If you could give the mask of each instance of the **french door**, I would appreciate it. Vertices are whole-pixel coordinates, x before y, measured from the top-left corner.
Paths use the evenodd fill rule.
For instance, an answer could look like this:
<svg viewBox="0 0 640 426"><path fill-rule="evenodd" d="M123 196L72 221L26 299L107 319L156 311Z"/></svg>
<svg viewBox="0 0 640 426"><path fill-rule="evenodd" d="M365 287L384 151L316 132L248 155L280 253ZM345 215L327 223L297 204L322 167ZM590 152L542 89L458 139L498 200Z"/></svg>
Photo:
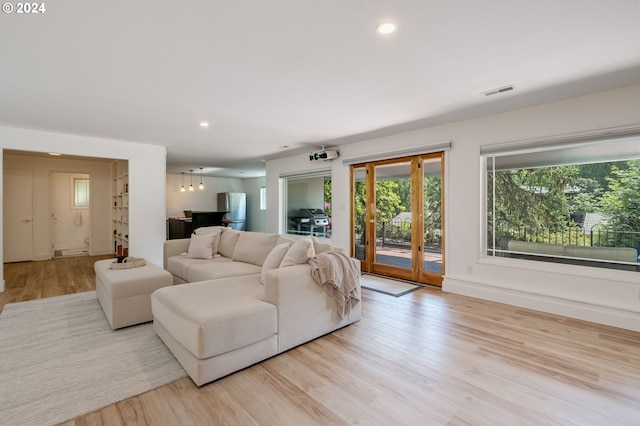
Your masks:
<svg viewBox="0 0 640 426"><path fill-rule="evenodd" d="M444 152L434 153L352 165L351 172L354 204L352 219L352 248L354 257L361 260L363 271L430 284L441 285L444 272L443 195L443 168Z"/></svg>

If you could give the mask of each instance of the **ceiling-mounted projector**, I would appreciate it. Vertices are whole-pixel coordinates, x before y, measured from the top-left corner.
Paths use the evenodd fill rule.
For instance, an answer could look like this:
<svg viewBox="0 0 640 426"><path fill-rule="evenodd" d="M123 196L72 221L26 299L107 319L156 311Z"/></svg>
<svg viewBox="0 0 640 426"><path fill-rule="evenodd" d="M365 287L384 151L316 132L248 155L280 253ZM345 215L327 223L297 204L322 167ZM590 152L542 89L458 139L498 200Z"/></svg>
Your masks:
<svg viewBox="0 0 640 426"><path fill-rule="evenodd" d="M309 155L309 159L310 161L319 160L329 161L330 160L336 159L340 156L340 152L337 150L325 150L323 146L321 151L314 152Z"/></svg>

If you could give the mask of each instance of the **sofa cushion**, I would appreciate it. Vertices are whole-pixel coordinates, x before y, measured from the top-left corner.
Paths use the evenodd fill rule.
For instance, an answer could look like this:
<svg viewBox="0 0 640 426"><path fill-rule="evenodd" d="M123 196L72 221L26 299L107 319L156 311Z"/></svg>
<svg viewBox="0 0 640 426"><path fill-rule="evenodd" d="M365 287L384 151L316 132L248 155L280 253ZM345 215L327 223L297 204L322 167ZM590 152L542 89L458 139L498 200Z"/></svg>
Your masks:
<svg viewBox="0 0 640 426"><path fill-rule="evenodd" d="M288 236L279 234L278 237L278 241L277 239L276 245L279 245L285 243L289 243L290 245L294 243L295 243L296 239L288 237Z"/></svg>
<svg viewBox="0 0 640 426"><path fill-rule="evenodd" d="M188 251L186 257L190 259L212 259L213 255L213 242L215 237L213 234L203 235L195 235L195 234L191 236Z"/></svg>
<svg viewBox="0 0 640 426"><path fill-rule="evenodd" d="M307 263L308 259L315 256L313 243L310 237L304 237L296 240L287 251L279 267L284 267Z"/></svg>
<svg viewBox="0 0 640 426"><path fill-rule="evenodd" d="M226 259L226 262L217 262L201 263L190 266L188 269L186 280L192 283L195 282L230 277L249 275L260 274L262 268L259 266L244 262L237 262L220 256L221 259Z"/></svg>
<svg viewBox="0 0 640 426"><path fill-rule="evenodd" d="M245 347L275 335L277 331L276 307L259 299L264 291L258 276L251 277L238 277L221 280L193 283L169 287L175 291L155 291L152 296L152 306L154 319L160 322L175 339L198 359L204 359Z"/></svg>
<svg viewBox="0 0 640 426"><path fill-rule="evenodd" d="M224 228L224 229L220 237L220 242L218 252L223 256L229 258L233 258L234 250L239 237L242 231L235 230L230 228Z"/></svg>
<svg viewBox="0 0 640 426"><path fill-rule="evenodd" d="M209 260L201 259L190 259L183 255L168 257L166 270L174 275L179 277L188 282L188 271L191 266L201 264L218 264L222 262L231 262L231 259L219 256Z"/></svg>
<svg viewBox="0 0 640 426"><path fill-rule="evenodd" d="M194 231L194 234L199 235L213 235L214 237L212 251L212 255L214 256L218 253L220 241L220 237L223 231L224 227L222 226L211 226L198 228Z"/></svg>
<svg viewBox="0 0 640 426"><path fill-rule="evenodd" d="M233 253L233 260L237 261L250 263L256 265L262 266L267 256L273 248L278 238L278 234L272 234L257 232L244 232L240 234Z"/></svg>
<svg viewBox="0 0 640 426"><path fill-rule="evenodd" d="M275 246L268 255L263 264L261 274L261 281L264 285L265 280L265 276L268 271L274 269L278 268L287 252L290 246L290 243L286 242Z"/></svg>

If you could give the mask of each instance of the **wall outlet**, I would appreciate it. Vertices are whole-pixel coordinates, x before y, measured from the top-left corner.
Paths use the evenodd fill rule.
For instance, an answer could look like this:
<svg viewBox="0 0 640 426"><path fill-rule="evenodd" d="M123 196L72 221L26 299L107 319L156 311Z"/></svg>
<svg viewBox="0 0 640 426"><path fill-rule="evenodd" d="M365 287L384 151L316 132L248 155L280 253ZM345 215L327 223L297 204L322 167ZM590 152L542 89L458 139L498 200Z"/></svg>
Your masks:
<svg viewBox="0 0 640 426"><path fill-rule="evenodd" d="M468 265L467 268L467 273L469 274L473 274L473 265Z"/></svg>

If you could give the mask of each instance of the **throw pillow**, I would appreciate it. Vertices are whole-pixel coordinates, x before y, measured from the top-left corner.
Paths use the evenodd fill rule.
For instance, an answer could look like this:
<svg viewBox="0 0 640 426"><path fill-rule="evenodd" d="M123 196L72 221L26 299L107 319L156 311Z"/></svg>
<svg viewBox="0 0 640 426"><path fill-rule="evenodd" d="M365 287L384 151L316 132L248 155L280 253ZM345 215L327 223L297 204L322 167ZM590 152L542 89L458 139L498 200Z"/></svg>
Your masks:
<svg viewBox="0 0 640 426"><path fill-rule="evenodd" d="M190 239L189 247L186 258L197 259L212 259L213 251L213 243L215 236L210 234L211 235L201 235L193 234Z"/></svg>
<svg viewBox="0 0 640 426"><path fill-rule="evenodd" d="M209 226L205 227L202 227L198 228L193 232L198 235L215 234L220 234L222 231L224 227L222 226Z"/></svg>
<svg viewBox="0 0 640 426"><path fill-rule="evenodd" d="M266 257L262 267L261 277L261 281L264 285L266 274L268 271L273 269L277 269L281 263L289 248L290 244L288 243L283 243L274 247Z"/></svg>
<svg viewBox="0 0 640 426"><path fill-rule="evenodd" d="M333 249L333 245L329 242L322 242L317 238L314 236L310 237L312 238L315 254L323 253L327 251L329 251Z"/></svg>
<svg viewBox="0 0 640 426"><path fill-rule="evenodd" d="M194 234L202 236L207 235L214 235L212 250L212 255L214 256L218 254L220 242L220 237L222 233L224 227L218 226L212 226L208 227L204 227L198 228L194 231Z"/></svg>
<svg viewBox="0 0 640 426"><path fill-rule="evenodd" d="M284 267L307 263L308 259L314 257L315 255L312 239L306 236L295 241L288 250L279 267Z"/></svg>

